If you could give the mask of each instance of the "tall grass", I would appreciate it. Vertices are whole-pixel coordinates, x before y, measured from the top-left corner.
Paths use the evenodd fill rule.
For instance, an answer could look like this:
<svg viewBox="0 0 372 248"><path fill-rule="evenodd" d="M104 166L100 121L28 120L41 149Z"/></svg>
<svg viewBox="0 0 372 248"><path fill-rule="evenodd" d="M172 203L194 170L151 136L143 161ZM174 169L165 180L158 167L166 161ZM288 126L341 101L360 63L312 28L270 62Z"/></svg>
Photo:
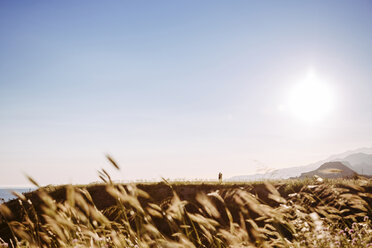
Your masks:
<svg viewBox="0 0 372 248"><path fill-rule="evenodd" d="M100 176L105 183L105 191L115 200L115 204L100 210L87 189L70 185L66 186L66 196L62 199L53 199L50 190L40 187L37 191L37 204L23 195L17 194L19 206L21 210L21 218L16 219L6 204L0 204L1 222L9 227L11 235L9 240L0 239L0 247L219 247L372 247L372 234L371 215L372 195L369 191L371 182L361 179L348 181L338 180L323 182L313 180L264 183L257 188L265 194L254 193L251 189L255 187L251 185L206 191L201 187L194 195L193 199L187 201L180 196L176 189L179 183L163 182L172 190L172 196L159 203L147 192L132 184L123 185L113 183L108 173L101 171ZM118 165L110 158L111 163L119 170Z"/></svg>

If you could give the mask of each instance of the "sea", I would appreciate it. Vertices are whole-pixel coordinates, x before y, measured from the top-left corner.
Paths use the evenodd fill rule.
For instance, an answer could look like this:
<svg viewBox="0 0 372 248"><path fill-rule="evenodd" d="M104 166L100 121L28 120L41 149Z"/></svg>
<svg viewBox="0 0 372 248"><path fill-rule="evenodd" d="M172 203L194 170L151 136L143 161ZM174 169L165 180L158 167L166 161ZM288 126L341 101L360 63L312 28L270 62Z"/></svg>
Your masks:
<svg viewBox="0 0 372 248"><path fill-rule="evenodd" d="M10 187L6 188L0 188L0 203L2 203L10 200L13 199L18 198L11 193L13 191L20 193L22 193L29 192L35 190L35 188L29 187L19 187L13 188Z"/></svg>

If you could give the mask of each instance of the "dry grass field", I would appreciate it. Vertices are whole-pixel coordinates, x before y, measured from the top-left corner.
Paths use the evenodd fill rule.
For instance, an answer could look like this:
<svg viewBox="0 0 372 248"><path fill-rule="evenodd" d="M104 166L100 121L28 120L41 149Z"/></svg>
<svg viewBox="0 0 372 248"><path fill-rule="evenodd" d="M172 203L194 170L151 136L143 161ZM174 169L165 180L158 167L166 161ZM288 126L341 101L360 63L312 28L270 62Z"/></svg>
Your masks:
<svg viewBox="0 0 372 248"><path fill-rule="evenodd" d="M169 182L133 184L114 184L108 174L102 173L101 177L106 183L81 186L72 185L41 187L36 191L20 195L16 199L1 205L0 239L0 247L364 247L372 246L372 180L363 178L351 179L318 180L314 179L243 183L193 182Z"/></svg>

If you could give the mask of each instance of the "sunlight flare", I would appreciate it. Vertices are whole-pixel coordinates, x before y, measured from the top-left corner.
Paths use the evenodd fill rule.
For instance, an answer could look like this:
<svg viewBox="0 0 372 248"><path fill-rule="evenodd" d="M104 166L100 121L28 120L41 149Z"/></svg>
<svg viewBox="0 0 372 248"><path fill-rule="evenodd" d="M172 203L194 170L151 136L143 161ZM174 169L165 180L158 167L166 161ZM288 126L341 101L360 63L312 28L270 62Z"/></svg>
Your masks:
<svg viewBox="0 0 372 248"><path fill-rule="evenodd" d="M289 101L288 105L291 112L295 117L308 122L314 122L319 121L323 119L333 110L334 104L334 96L332 91L329 85L323 80L319 78L313 73L309 73L305 79L297 83L292 89L289 96Z"/></svg>

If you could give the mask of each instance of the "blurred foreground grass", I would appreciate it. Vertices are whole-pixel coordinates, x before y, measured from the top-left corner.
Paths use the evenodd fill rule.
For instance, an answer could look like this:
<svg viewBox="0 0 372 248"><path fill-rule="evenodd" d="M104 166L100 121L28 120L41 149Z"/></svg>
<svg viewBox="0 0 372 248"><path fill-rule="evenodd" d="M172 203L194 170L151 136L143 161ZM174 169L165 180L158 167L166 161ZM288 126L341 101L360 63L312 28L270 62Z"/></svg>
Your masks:
<svg viewBox="0 0 372 248"><path fill-rule="evenodd" d="M219 183L215 182L170 182L131 184L115 184L103 169L99 176L106 183L75 186L69 185L41 187L35 191L24 195L17 194L18 199L0 205L1 220L0 225L0 247L364 247L372 247L372 227L370 219L372 212L372 184L370 179L358 178L351 180L342 179L326 180L313 179L299 180L286 180L248 183L238 182Z"/></svg>

